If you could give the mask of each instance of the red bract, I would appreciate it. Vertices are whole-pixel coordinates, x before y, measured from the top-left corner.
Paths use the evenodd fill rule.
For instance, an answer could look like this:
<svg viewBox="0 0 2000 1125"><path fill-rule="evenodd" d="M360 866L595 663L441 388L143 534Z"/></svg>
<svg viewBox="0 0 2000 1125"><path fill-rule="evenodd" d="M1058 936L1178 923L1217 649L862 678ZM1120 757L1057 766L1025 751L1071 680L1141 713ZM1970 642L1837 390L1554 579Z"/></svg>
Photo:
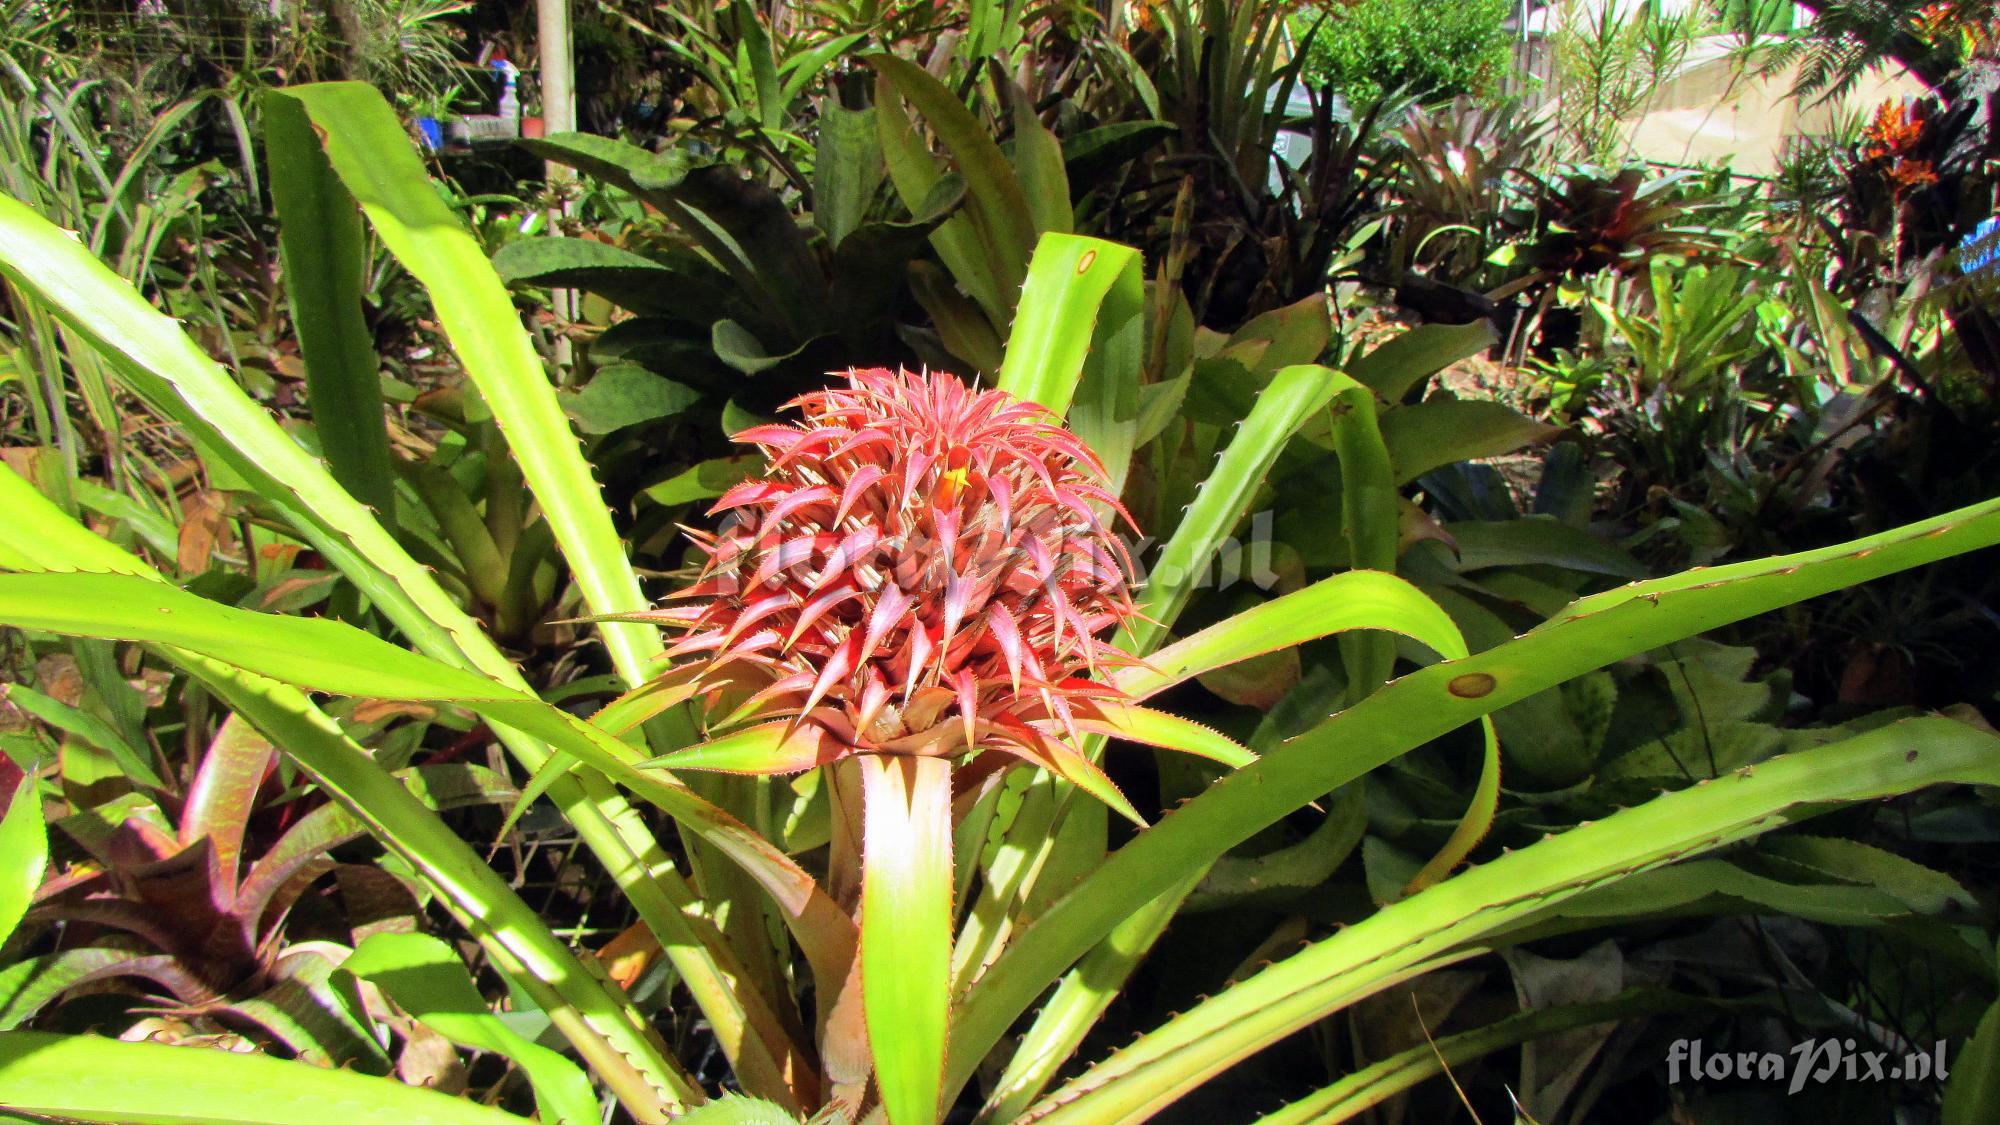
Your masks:
<svg viewBox="0 0 2000 1125"><path fill-rule="evenodd" d="M1132 561L1103 513L1123 514L1096 456L1045 409L995 390L975 391L950 374L873 369L848 372L845 385L797 398L801 422L758 426L736 436L767 453L767 474L729 490L710 513L729 516L717 534L690 532L709 559L698 582L675 597L688 601L649 616L688 629L669 656L701 658L668 674L669 687L704 700L711 734L762 722L751 738L725 736L678 764L773 773L805 768L859 752L947 756L973 749L1016 755L1105 795L1109 783L1075 750L1076 731L1099 717L1097 701L1123 698L1095 674L1133 661L1099 637L1135 614L1127 583Z"/></svg>

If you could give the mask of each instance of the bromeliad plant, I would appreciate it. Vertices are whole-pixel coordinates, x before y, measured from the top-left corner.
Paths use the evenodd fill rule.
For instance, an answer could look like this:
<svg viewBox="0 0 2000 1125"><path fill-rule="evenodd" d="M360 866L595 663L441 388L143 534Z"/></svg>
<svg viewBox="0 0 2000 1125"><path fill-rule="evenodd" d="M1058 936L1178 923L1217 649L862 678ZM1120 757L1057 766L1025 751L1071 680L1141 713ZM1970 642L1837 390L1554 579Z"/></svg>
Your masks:
<svg viewBox="0 0 2000 1125"><path fill-rule="evenodd" d="M1133 451L1175 401L1141 385L1144 307L1136 253L1106 242L1047 236L1029 266L993 392L934 376L865 372L799 402L805 420L751 430L767 466L723 501L729 525L696 535L707 565L687 596L649 603L504 287L476 243L440 201L387 106L367 88L336 84L287 90L277 124L324 159L298 170L329 215L358 210L421 284L543 513L625 694L586 719L552 703L339 479L392 490L365 431L376 415L333 410L373 385L337 285L294 296L321 331L306 347L322 463L183 334L73 240L13 201L0 200L0 274L102 356L122 385L180 428L272 532L310 546L359 594L337 620L258 612L199 597L81 525L12 472L0 472L0 622L27 631L139 645L132 657L196 681L378 840L505 979L517 1009L543 1013L577 1061L538 1046L487 1011L449 948L423 939L364 942L342 969L452 1041L517 1062L545 1121L593 1121L606 1093L636 1122L695 1116L715 1091L694 1078L624 988L561 938L470 845L307 693L424 701L477 714L619 888L711 1029L737 1083L775 1119L856 1118L922 1125L975 1105L982 1121L1132 1122L1150 1117L1253 1052L1397 983L1562 925L1600 924L1657 902L1590 897L1614 884L1829 808L1941 784L2000 784L2000 739L1958 720L1927 716L1850 735L1589 822L1454 875L1493 819L1500 759L1485 717L1583 674L1742 618L2000 541L2000 501L1850 543L1644 582L1577 600L1536 629L1472 655L1446 613L1382 567L1347 569L1175 640L1181 610L1297 434L1335 455L1354 561L1375 561L1395 492L1370 383L1307 362L1243 368L1255 389L1141 586L1110 536ZM1459 829L1394 902L1239 981L1065 1081L1079 1045L1211 866L1286 817L1353 815L1347 783L1464 726L1484 734L1479 780ZM185 1121L317 1122L330 1098L354 1121L520 1121L489 1106L305 1063L10 1030L0 1034L0 1105L44 1117L117 1121L174 1104ZM1254 759L1224 736L1141 703L1213 670L1338 634L1357 634L1347 699ZM1236 768L1128 839L1111 835L1106 808L1134 811L1099 767L1106 735L1214 756ZM12 923L42 865L31 779L0 824L0 922ZM1366 1106L1347 1083L1284 1117L1341 1120ZM703 770L807 770L792 781L705 777ZM323 225L337 265L361 231ZM682 846L664 844L649 816L671 820ZM1413 641L1401 676L1390 632Z"/></svg>
<svg viewBox="0 0 2000 1125"><path fill-rule="evenodd" d="M1097 457L1044 408L999 391L972 391L954 376L876 370L849 372L848 385L798 399L803 424L760 426L736 436L764 450L769 474L732 488L714 508L736 517L719 535L696 534L707 561L699 581L676 595L690 603L638 616L688 630L667 657L697 656L650 687L663 701L700 696L711 741L661 758L661 766L783 775L825 765L843 813L859 796L862 850L834 849L827 884L860 888L861 984L869 1041L912 1045L901 1057L876 1058L881 1097L896 1121L934 1118L950 987L954 761L965 759L955 787L976 798L978 782L1020 762L1047 770L1138 822L1140 815L1080 747L1083 730L1130 730L1122 692L1102 676L1134 662L1096 636L1135 615L1125 578L1133 563L1107 523L1121 509Z"/></svg>

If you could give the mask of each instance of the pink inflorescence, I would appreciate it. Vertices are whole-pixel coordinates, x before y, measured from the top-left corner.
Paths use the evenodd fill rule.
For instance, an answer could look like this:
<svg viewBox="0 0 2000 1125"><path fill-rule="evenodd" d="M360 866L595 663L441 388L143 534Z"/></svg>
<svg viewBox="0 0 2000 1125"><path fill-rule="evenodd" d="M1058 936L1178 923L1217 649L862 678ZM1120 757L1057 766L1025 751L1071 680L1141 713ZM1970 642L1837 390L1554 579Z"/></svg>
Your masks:
<svg viewBox="0 0 2000 1125"><path fill-rule="evenodd" d="M688 629L669 655L701 657L678 671L705 700L711 728L780 718L819 729L823 760L856 752L953 755L971 748L1001 751L1043 764L1074 751L1077 720L1097 714L1095 701L1120 698L1096 673L1133 662L1099 636L1133 616L1130 558L1099 512L1126 513L1104 486L1105 470L1095 455L1045 408L994 390L973 390L951 374L873 369L848 371L845 385L798 397L799 423L760 425L735 436L767 453L766 474L730 489L712 510L729 516L717 534L690 532L708 560L698 581L655 618Z"/></svg>

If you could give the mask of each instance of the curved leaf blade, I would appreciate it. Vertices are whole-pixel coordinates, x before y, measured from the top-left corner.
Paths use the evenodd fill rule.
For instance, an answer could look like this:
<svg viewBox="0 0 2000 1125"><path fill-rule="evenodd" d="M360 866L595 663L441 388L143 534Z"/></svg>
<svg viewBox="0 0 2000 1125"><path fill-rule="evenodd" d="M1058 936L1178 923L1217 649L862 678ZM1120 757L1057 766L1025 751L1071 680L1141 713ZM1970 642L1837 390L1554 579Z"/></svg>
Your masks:
<svg viewBox="0 0 2000 1125"><path fill-rule="evenodd" d="M464 1099L386 1079L260 1055L188 1048L24 1031L0 1032L0 1104L14 1110L71 1120L149 1125L324 1125L329 1106L338 1106L343 1125L401 1125L418 1120L443 1125L528 1125L528 1120Z"/></svg>
<svg viewBox="0 0 2000 1125"><path fill-rule="evenodd" d="M1402 677L1359 703L1227 776L1116 852L1034 920L986 972L959 1007L947 1090L955 1090L1016 1017L1056 978L1126 917L1175 885L1179 872L1210 861L1280 818L1406 751L1493 711L1594 668L1747 617L1922 564L2000 543L2000 501L1990 501L1866 538L1798 554L1748 561L1636 584L1584 599L1521 638Z"/></svg>
<svg viewBox="0 0 2000 1125"><path fill-rule="evenodd" d="M428 934L383 932L367 937L340 966L351 974L371 981L408 1014L457 1044L502 1055L520 1066L533 1087L543 1120L568 1125L594 1125L601 1117L589 1080L571 1061L526 1039L492 1013L476 988L468 970L449 946Z"/></svg>
<svg viewBox="0 0 2000 1125"><path fill-rule="evenodd" d="M396 115L379 92L364 83L328 83L286 88L269 96L295 100L317 128L327 158L386 246L426 288L453 349L491 407L589 605L598 615L635 611L647 606L593 477L506 288L480 246L438 194ZM644 680L646 664L664 650L656 631L620 622L602 622L598 627L618 669L631 684Z"/></svg>
<svg viewBox="0 0 2000 1125"><path fill-rule="evenodd" d="M952 857L950 763L942 758L868 755L859 758L863 780L864 866L861 912L861 975L864 1017L882 1099L892 1125L931 1125L938 1117L947 1030L952 906Z"/></svg>
<svg viewBox="0 0 2000 1125"><path fill-rule="evenodd" d="M48 845L37 781L31 775L23 778L10 796L4 816L0 816L0 942L10 935L24 916L42 877L47 861Z"/></svg>
<svg viewBox="0 0 2000 1125"><path fill-rule="evenodd" d="M1772 761L1714 784L1674 792L1499 857L1444 884L1391 905L1182 1014L1054 1093L1029 1117L1050 1123L1146 1119L1234 1061L1405 976L1423 965L1467 951L1484 936L1585 890L1777 827L1835 804L1890 797L1935 784L2000 782L2000 737L1948 718L1914 719Z"/></svg>

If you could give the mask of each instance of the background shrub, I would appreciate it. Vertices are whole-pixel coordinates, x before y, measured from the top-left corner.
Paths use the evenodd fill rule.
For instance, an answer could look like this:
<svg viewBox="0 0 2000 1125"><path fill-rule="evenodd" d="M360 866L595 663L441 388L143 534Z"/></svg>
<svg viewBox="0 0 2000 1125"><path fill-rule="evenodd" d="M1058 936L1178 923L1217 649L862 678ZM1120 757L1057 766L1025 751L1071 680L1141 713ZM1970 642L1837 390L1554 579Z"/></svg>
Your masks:
<svg viewBox="0 0 2000 1125"><path fill-rule="evenodd" d="M1370 103L1385 91L1403 87L1420 99L1431 100L1484 91L1496 80L1508 60L1507 42L1502 23L1511 8L1509 0L1470 0L1462 4L1438 4L1422 0L1360 0L1348 5L1327 5L1325 19L1307 45L1306 79L1317 86L1331 86L1356 104ZM1298 17L1302 34L1322 17L1310 7Z"/></svg>

